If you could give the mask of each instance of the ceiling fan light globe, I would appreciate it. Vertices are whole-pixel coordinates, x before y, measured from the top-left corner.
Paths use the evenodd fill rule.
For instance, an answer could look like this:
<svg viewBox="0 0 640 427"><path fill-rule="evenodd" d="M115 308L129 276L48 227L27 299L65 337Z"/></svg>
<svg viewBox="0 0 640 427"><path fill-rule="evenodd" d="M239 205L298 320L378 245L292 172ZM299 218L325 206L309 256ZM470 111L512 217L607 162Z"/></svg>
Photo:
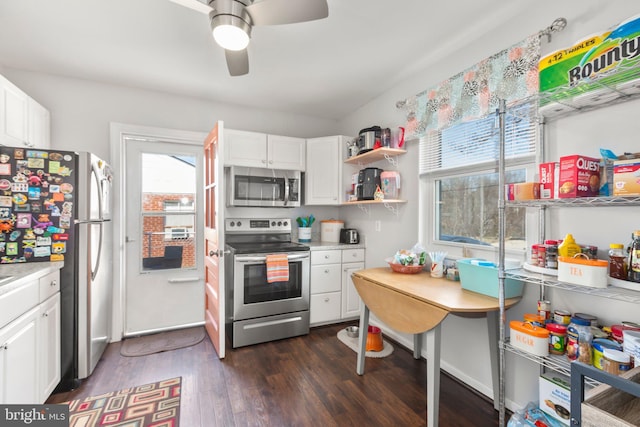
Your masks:
<svg viewBox="0 0 640 427"><path fill-rule="evenodd" d="M250 39L248 34L244 30L233 25L219 25L214 27L213 32L213 36L218 45L219 45L225 49L235 51L239 51L244 49L248 46Z"/></svg>

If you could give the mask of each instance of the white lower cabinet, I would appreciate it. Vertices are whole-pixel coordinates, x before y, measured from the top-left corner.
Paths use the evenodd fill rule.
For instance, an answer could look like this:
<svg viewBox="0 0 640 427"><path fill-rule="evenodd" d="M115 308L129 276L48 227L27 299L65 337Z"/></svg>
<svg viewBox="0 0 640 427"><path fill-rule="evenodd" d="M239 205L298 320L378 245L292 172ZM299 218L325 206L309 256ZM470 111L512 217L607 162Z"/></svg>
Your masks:
<svg viewBox="0 0 640 427"><path fill-rule="evenodd" d="M4 325L0 329L0 404L39 404L45 402L60 380L60 333L60 312L59 271L57 270L38 278L33 279L13 290L0 296L0 307L15 306L21 307L21 312L10 317L0 317Z"/></svg>
<svg viewBox="0 0 640 427"><path fill-rule="evenodd" d="M61 339L60 318L61 314L60 309L60 293L56 294L40 305L39 316L39 320L40 326L39 330L40 360L40 381L39 392L40 390L39 402L45 402L60 381L61 377Z"/></svg>
<svg viewBox="0 0 640 427"><path fill-rule="evenodd" d="M41 403L38 388L38 373L39 363L38 343L39 337L38 330L39 308L36 306L5 327L0 330L0 404L18 404Z"/></svg>
<svg viewBox="0 0 640 427"><path fill-rule="evenodd" d="M333 249L329 250L312 250L311 255L310 300L310 324L314 325L332 323L358 317L360 313L361 301L351 279L351 272L364 268L364 249Z"/></svg>

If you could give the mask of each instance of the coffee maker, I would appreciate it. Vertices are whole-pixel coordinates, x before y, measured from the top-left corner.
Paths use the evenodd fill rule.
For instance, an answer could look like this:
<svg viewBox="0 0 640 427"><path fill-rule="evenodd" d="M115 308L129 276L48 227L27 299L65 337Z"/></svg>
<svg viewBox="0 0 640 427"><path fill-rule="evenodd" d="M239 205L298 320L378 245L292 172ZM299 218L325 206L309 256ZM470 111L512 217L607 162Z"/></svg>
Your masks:
<svg viewBox="0 0 640 427"><path fill-rule="evenodd" d="M377 188L381 186L381 174L383 170L379 168L366 168L359 171L357 189L357 200L373 200Z"/></svg>

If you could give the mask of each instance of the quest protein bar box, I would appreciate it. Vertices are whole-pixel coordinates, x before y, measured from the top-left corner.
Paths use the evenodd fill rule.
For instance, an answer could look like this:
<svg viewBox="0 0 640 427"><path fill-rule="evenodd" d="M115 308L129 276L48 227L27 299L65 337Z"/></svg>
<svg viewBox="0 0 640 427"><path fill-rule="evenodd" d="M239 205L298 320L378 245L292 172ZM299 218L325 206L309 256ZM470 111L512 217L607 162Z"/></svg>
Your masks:
<svg viewBox="0 0 640 427"><path fill-rule="evenodd" d="M599 195L600 183L600 159L576 155L564 156L560 158L559 177L559 198L594 197Z"/></svg>

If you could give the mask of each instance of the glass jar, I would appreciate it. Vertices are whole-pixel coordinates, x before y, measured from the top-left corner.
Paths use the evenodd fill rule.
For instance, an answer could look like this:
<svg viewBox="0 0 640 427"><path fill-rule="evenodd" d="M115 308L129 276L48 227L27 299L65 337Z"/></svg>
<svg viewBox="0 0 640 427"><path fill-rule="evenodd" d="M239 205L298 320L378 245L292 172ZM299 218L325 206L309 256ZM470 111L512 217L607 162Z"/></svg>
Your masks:
<svg viewBox="0 0 640 427"><path fill-rule="evenodd" d="M626 256L624 250L624 245L617 243L610 244L609 257L609 276L613 278L624 280L628 279L627 278L626 263Z"/></svg>
<svg viewBox="0 0 640 427"><path fill-rule="evenodd" d="M573 316L567 330L567 357L571 362L576 360L591 365L592 361L592 350L591 346L593 337L591 331L591 322L588 320Z"/></svg>

